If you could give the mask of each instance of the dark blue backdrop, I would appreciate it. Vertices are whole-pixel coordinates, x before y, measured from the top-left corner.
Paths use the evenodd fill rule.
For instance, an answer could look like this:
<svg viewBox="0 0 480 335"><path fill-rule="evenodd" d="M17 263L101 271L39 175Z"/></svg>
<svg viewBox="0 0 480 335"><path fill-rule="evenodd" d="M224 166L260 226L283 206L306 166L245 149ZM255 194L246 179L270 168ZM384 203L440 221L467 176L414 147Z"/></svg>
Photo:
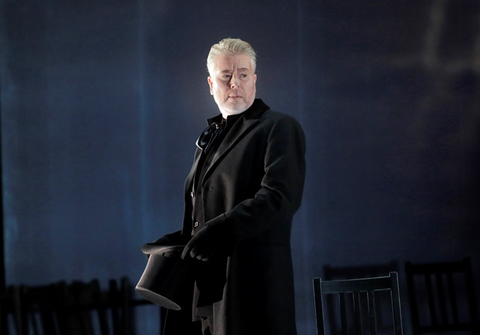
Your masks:
<svg viewBox="0 0 480 335"><path fill-rule="evenodd" d="M60 280L99 278L104 281L126 275L136 282L146 262L140 250L142 244L181 227L183 181L191 165L195 139L204 126L205 118L218 112L207 88L205 62L210 45L225 37L240 37L250 42L258 53L258 96L275 109L292 114L304 125L308 143L308 171L303 205L296 216L292 238L296 279L298 326L300 335L313 333L312 276L322 276L322 265L351 266L397 261L402 282L404 261L442 261L471 256L478 285L480 278L479 216L479 121L480 117L478 25L479 6L476 1L322 1L316 0L216 1L59 1L6 0L1 3L1 99L6 267L7 283L40 284ZM406 329L410 319L405 312Z"/></svg>

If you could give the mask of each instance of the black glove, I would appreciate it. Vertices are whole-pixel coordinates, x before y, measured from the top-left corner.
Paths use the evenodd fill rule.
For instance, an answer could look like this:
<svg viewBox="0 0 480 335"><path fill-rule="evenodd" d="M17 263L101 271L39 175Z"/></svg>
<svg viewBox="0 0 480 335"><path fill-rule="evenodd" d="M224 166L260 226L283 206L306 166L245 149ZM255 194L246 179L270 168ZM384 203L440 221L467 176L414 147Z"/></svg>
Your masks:
<svg viewBox="0 0 480 335"><path fill-rule="evenodd" d="M189 257L204 261L208 261L220 251L225 250L232 242L232 234L225 228L218 225L216 226L211 226L207 225L197 232L186 245L181 255L182 259Z"/></svg>

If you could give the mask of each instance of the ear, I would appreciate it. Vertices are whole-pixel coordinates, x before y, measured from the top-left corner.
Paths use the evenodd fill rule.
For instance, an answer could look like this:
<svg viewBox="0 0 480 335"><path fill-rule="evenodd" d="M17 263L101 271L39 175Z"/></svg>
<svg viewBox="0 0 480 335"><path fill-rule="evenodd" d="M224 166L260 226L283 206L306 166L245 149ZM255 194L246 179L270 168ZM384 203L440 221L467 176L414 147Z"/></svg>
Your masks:
<svg viewBox="0 0 480 335"><path fill-rule="evenodd" d="M213 82L211 78L209 77L208 76L207 81L209 85L210 90L210 94L213 95Z"/></svg>

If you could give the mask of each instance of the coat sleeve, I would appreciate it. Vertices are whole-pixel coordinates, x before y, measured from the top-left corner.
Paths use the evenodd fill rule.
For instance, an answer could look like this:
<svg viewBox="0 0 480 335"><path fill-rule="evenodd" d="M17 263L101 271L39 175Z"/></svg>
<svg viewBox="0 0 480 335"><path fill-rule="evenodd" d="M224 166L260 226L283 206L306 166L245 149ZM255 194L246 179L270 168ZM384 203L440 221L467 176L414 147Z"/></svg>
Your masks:
<svg viewBox="0 0 480 335"><path fill-rule="evenodd" d="M299 123L293 118L289 116L283 116L275 121L266 134L266 143L265 154L263 158L263 175L259 189L253 198L245 199L231 210L218 216L207 222L207 226L217 227L221 230L228 231L237 242L263 233L271 229L277 229L279 224L291 221L294 214L300 206L303 192L305 173L305 136Z"/></svg>

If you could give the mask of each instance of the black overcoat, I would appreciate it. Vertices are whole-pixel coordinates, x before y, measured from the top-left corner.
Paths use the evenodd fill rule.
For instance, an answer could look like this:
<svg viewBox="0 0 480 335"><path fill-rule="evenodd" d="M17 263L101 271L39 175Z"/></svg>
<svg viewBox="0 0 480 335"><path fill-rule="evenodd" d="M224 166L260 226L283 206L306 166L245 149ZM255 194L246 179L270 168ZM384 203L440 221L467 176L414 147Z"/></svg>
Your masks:
<svg viewBox="0 0 480 335"><path fill-rule="evenodd" d="M301 203L305 174L305 137L300 124L291 116L273 111L257 98L253 105L236 121L219 146L211 163L202 180L198 181L197 189L192 194L192 183L202 149L196 148L193 166L185 182L185 209L182 234L187 236L206 226L221 228L229 232L229 252L211 262L211 269L203 271L199 293L200 302L213 303L215 316L215 335L296 335L293 273L290 240L292 220ZM196 206L201 206L201 214L195 229L192 220L192 196L196 197Z"/></svg>

